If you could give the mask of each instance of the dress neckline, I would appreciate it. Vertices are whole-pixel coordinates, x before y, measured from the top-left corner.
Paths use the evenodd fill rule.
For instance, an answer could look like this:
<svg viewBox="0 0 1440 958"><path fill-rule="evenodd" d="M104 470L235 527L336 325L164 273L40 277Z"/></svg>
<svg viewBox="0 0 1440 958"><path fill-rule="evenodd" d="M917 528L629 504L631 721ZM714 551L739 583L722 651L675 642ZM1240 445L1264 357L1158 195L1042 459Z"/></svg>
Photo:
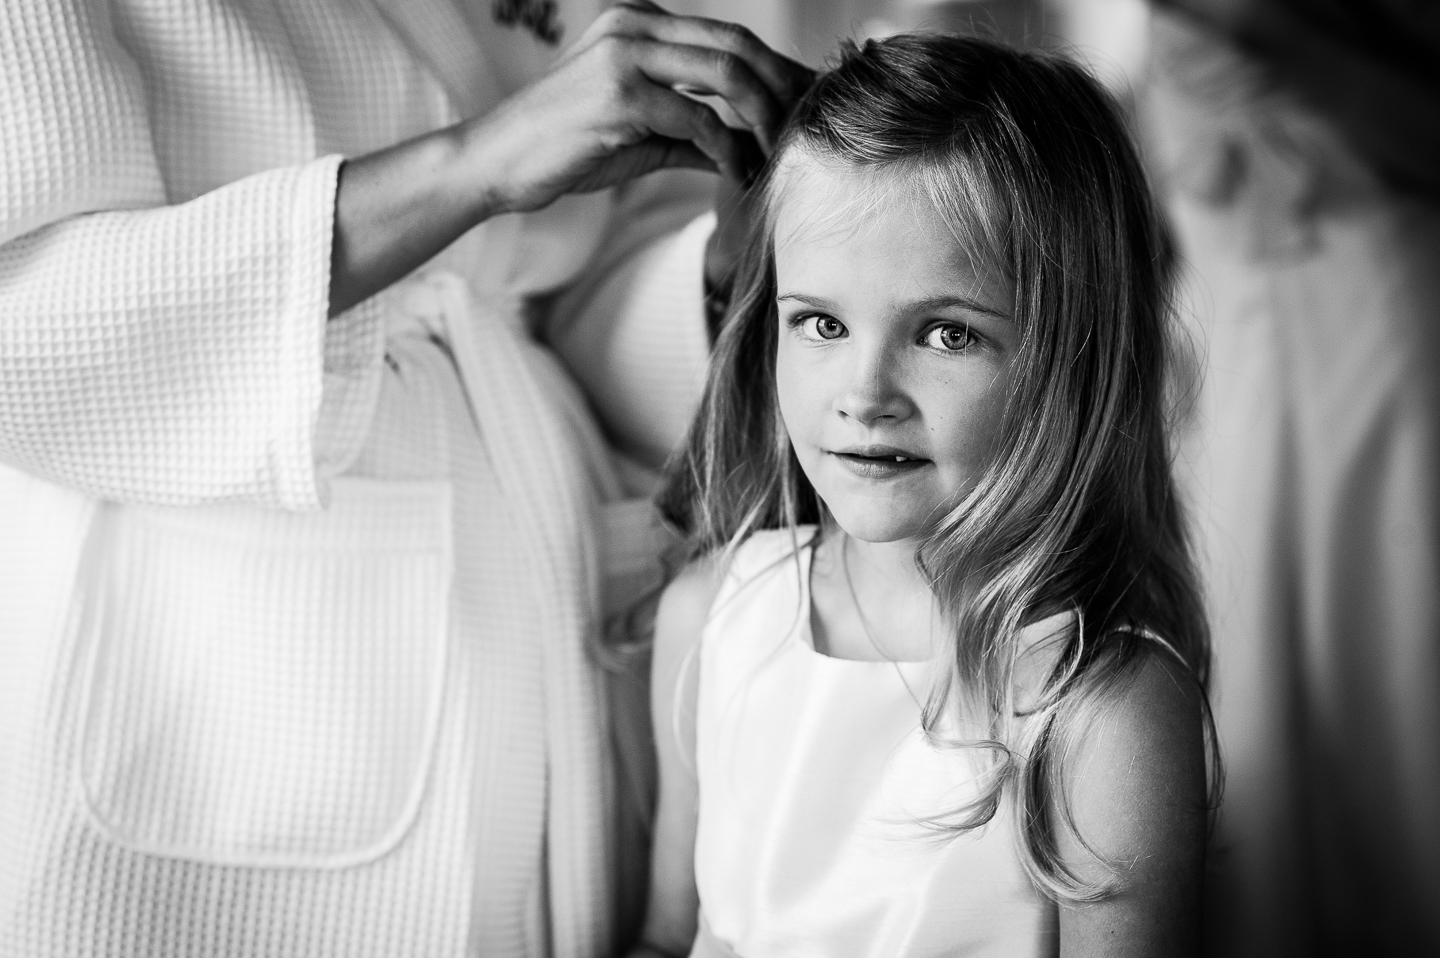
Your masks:
<svg viewBox="0 0 1440 958"><path fill-rule="evenodd" d="M797 557L799 565L799 607L801 612L799 625L794 634L796 640L811 657L822 661L838 663L837 667L877 667L886 669L899 668L909 677L912 672L918 677L935 662L934 658L921 660L857 659L837 656L818 650L815 645L813 620L815 612L811 587L811 578L814 552L820 531L815 528L806 542L801 546Z"/></svg>

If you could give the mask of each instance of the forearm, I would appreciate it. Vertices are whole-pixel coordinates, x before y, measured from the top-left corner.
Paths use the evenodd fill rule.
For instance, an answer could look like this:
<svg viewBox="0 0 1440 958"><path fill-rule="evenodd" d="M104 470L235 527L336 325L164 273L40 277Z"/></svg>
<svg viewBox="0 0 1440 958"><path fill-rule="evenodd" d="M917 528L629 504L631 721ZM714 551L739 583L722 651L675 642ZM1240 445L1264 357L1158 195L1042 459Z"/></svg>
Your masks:
<svg viewBox="0 0 1440 958"><path fill-rule="evenodd" d="M468 230L498 210L494 192L487 183L482 165L469 148L473 133L471 125L457 125L342 164L336 196L329 293L329 315L333 317L391 285L430 259Z"/></svg>

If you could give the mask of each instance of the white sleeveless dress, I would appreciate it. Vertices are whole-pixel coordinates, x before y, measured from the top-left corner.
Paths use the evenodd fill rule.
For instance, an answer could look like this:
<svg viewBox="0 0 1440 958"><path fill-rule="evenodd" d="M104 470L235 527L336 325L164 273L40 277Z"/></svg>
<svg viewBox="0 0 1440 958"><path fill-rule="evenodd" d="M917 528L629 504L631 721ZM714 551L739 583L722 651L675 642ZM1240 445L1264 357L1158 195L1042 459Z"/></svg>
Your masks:
<svg viewBox="0 0 1440 958"><path fill-rule="evenodd" d="M1021 958L1058 954L1057 908L1034 889L1019 864L1013 818L1004 810L982 829L950 839L919 822L954 809L972 793L976 766L970 752L933 749L922 733L916 697L923 697L928 664L843 660L816 652L812 643L809 582L812 530L803 530L797 540L784 530L759 533L740 548L716 599L700 644L696 760L700 797L695 863L703 925L691 958L738 955L744 958L892 958L951 955Z"/></svg>

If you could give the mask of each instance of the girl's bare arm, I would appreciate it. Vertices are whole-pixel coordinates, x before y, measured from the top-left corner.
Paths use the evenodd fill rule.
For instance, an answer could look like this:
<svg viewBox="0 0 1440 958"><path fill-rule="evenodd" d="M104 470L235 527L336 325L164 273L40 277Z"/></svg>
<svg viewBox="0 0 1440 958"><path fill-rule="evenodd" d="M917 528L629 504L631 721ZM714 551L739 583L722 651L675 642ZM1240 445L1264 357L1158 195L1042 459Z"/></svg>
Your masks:
<svg viewBox="0 0 1440 958"><path fill-rule="evenodd" d="M1078 833L1114 869L1120 885L1114 896L1097 903L1060 906L1060 941L1062 958L1180 957L1199 954L1201 896L1207 826L1203 701L1196 686L1169 657L1159 653L1144 664L1115 711L1097 720L1068 761L1068 785ZM1059 845L1062 857L1085 880L1104 879L1108 871L1064 828Z"/></svg>
<svg viewBox="0 0 1440 958"><path fill-rule="evenodd" d="M695 769L695 720L699 670L698 656L701 633L721 581L721 573L713 563L704 561L689 565L665 591L657 613L651 687L651 705L659 768L659 800L655 827L648 906L641 945L630 957L671 956L682 958L690 952L698 927L699 902L694 873L694 854L698 813L698 785Z"/></svg>

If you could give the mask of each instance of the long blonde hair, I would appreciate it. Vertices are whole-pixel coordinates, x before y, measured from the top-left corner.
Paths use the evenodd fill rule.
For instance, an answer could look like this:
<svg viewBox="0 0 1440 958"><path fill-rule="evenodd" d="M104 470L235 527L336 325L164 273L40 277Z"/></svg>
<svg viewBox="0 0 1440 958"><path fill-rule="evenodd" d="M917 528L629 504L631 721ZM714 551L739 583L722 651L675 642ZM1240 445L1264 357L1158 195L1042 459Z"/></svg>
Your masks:
<svg viewBox="0 0 1440 958"><path fill-rule="evenodd" d="M792 150L894 176L926 196L967 242L1011 281L1022 337L996 459L974 489L935 526L917 556L947 620L949 663L923 707L924 727L936 744L982 749L993 758L977 799L936 824L952 834L989 822L1005 799L1013 802L1022 834L1022 860L1036 886L1058 900L1093 901L1111 892L1113 881L1085 883L1060 859L1057 838L1076 831L1062 783L1065 755L1098 715L1113 707L1148 656L1173 653L1204 695L1210 652L1208 630L1170 465L1167 379L1173 341L1171 245L1118 108L1084 69L1061 57L1022 52L975 38L916 34L849 46L796 107L760 186L771 212L784 185L779 159ZM672 462L661 506L688 535L692 554L735 548L756 530L821 522L825 509L799 467L781 420L774 386L778 319L769 215L741 265L734 299L719 339L700 411L681 453ZM1020 631L1028 624L1068 608L1078 613L1037 703L1020 716L1014 674ZM1220 781L1207 710L1213 804ZM954 726L983 730L960 739L941 732Z"/></svg>

